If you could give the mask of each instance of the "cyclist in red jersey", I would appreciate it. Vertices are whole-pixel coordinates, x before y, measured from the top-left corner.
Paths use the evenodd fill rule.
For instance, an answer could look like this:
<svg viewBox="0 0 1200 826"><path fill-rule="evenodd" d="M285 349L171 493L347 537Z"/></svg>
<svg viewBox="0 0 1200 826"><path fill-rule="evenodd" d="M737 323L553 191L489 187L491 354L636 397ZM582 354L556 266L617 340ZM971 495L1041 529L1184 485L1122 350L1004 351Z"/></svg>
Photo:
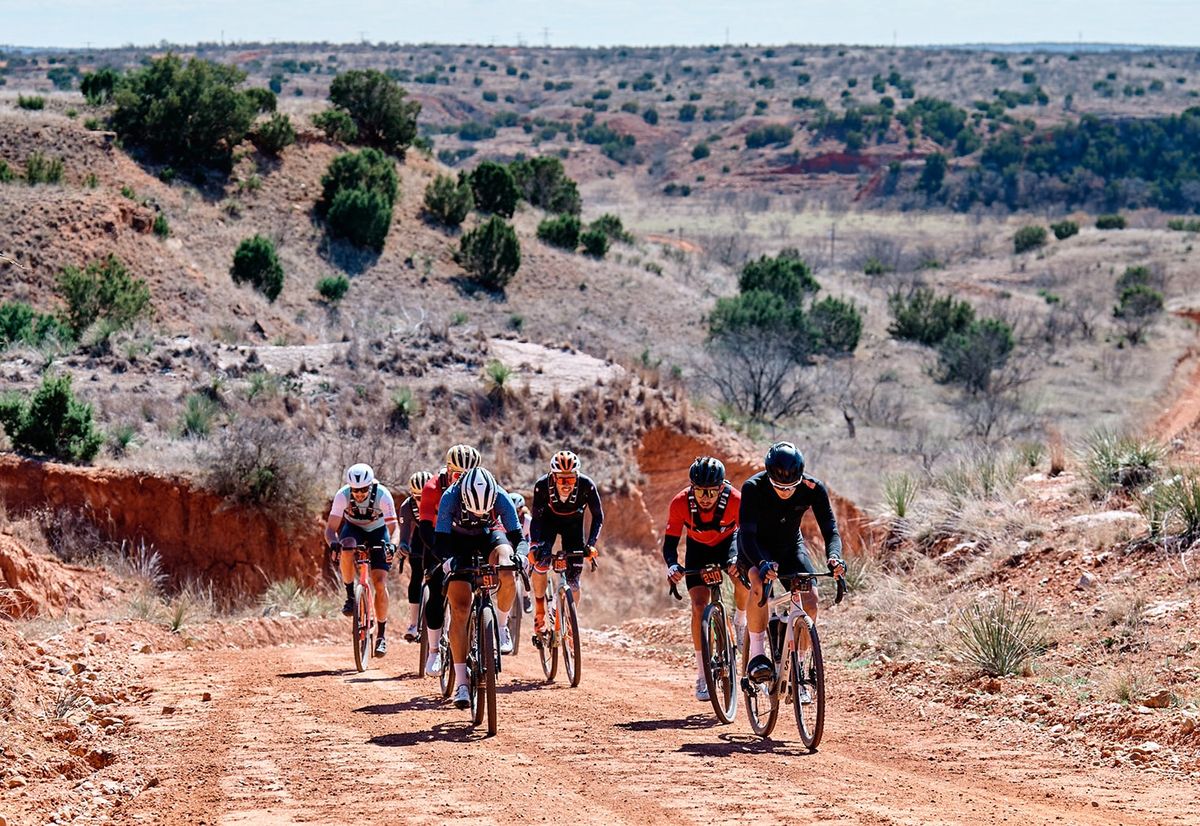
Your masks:
<svg viewBox="0 0 1200 826"><path fill-rule="evenodd" d="M675 584L685 577L678 555L678 546L683 530L687 528L686 565L694 570L708 564L720 564L729 571L734 582L735 611L734 616L734 640L740 640L745 629L748 592L737 575L737 558L734 540L738 525L741 495L726 479L725 468L720 460L710 457L700 457L695 460L689 471L690 485L678 493L670 503L662 550L669 580ZM692 638L695 650L697 667L696 698L702 701L709 701L701 648L701 619L703 611L709 600L709 589L698 574L686 574L686 581L692 608Z"/></svg>

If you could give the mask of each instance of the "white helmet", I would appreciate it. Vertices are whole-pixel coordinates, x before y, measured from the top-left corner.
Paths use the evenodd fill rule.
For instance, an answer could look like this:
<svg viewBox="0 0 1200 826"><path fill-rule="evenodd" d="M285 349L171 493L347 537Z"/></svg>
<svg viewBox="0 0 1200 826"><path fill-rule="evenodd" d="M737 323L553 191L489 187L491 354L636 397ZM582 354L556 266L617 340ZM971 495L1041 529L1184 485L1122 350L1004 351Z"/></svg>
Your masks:
<svg viewBox="0 0 1200 826"><path fill-rule="evenodd" d="M373 469L368 465L364 463L358 463L351 466L346 470L345 477L346 484L353 489L359 489L367 487L375 482L375 475Z"/></svg>
<svg viewBox="0 0 1200 826"><path fill-rule="evenodd" d="M497 494L497 484L491 473L483 468L476 467L467 471L459 482L463 507L471 513L477 516L481 516L491 513L495 505Z"/></svg>
<svg viewBox="0 0 1200 826"><path fill-rule="evenodd" d="M551 473L578 473L580 464L578 456L573 452L566 450L562 450L554 454L551 460L550 467Z"/></svg>

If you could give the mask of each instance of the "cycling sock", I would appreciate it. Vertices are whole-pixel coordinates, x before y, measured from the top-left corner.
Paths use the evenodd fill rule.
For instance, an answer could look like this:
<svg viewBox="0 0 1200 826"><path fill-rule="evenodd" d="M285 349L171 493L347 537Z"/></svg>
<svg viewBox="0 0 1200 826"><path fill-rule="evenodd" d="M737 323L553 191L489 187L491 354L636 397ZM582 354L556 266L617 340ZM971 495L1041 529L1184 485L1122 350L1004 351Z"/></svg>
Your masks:
<svg viewBox="0 0 1200 826"><path fill-rule="evenodd" d="M745 628L747 620L746 611L741 609L735 609L733 619L733 623L736 628Z"/></svg>
<svg viewBox="0 0 1200 826"><path fill-rule="evenodd" d="M410 625L417 626L419 607L419 603L410 603Z"/></svg>
<svg viewBox="0 0 1200 826"><path fill-rule="evenodd" d="M749 632L750 644L750 656L753 657L761 655L765 655L765 646L767 634L765 630L760 632Z"/></svg>
<svg viewBox="0 0 1200 826"><path fill-rule="evenodd" d="M466 663L454 663L456 686L468 685L467 667Z"/></svg>
<svg viewBox="0 0 1200 826"><path fill-rule="evenodd" d="M497 608L497 620L500 628L506 628L509 621L510 611L502 611Z"/></svg>
<svg viewBox="0 0 1200 826"><path fill-rule="evenodd" d="M704 678L704 669L703 654L701 650L696 650L695 652L698 677Z"/></svg>
<svg viewBox="0 0 1200 826"><path fill-rule="evenodd" d="M535 597L535 617L538 619L544 620L546 612L546 598L544 597Z"/></svg>
<svg viewBox="0 0 1200 826"><path fill-rule="evenodd" d="M442 629L427 629L429 644L431 655L436 653L440 644L440 640L442 635Z"/></svg>
<svg viewBox="0 0 1200 826"><path fill-rule="evenodd" d="M350 583L345 583L345 586L348 599L354 599L354 583L352 582Z"/></svg>
<svg viewBox="0 0 1200 826"><path fill-rule="evenodd" d="M385 637L386 621L379 621L378 624L378 639L382 639Z"/></svg>

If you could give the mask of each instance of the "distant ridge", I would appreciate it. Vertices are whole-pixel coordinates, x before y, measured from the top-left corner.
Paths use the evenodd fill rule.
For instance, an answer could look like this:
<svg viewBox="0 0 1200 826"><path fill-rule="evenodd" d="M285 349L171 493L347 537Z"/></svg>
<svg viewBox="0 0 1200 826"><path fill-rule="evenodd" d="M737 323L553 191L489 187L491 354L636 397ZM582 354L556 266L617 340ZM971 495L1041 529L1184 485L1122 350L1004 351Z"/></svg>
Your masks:
<svg viewBox="0 0 1200 826"><path fill-rule="evenodd" d="M1163 51L1190 51L1196 47L1178 46L1161 46L1149 44L1097 43L1067 42L1035 42L1031 43L1000 43L934 44L908 47L908 48L961 50L968 51L1025 52L1051 52L1060 53L1085 52L1089 53Z"/></svg>

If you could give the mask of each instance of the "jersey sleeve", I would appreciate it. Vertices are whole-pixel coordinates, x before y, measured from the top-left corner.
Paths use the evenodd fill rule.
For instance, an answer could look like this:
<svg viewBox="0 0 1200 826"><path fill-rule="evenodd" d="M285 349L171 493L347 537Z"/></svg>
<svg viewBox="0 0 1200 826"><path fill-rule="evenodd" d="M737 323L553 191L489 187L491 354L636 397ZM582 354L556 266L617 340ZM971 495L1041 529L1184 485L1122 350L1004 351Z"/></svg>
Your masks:
<svg viewBox="0 0 1200 826"><path fill-rule="evenodd" d="M406 550L410 549L413 543L414 529L416 520L413 507L414 499L410 496L404 500L400 508L399 547Z"/></svg>
<svg viewBox="0 0 1200 826"><path fill-rule="evenodd" d="M827 488L822 482L814 480L815 484L812 489L812 511L824 539L826 557L842 557L842 544L835 516L832 509Z"/></svg>
<svg viewBox="0 0 1200 826"><path fill-rule="evenodd" d="M756 565L763 561L771 561L769 556L765 553L758 540L759 503L756 494L756 484L753 477L742 486L739 513L739 520L738 541L740 549L751 563Z"/></svg>
<svg viewBox="0 0 1200 826"><path fill-rule="evenodd" d="M681 537L689 515L686 499L687 493L686 489L674 497L669 504L667 523L663 535L677 538Z"/></svg>
<svg viewBox="0 0 1200 826"><path fill-rule="evenodd" d="M438 513L438 508L442 492L438 483L438 478L436 474L423 488L418 517L419 521L436 522Z"/></svg>
<svg viewBox="0 0 1200 826"><path fill-rule="evenodd" d="M589 479L589 487L587 504L592 516L589 537L587 544L593 547L597 544L604 520L604 514L598 489L594 481Z"/></svg>
<svg viewBox="0 0 1200 826"><path fill-rule="evenodd" d="M537 543L541 541L543 522L546 511L549 506L549 494L548 479L544 476L535 483L531 504L530 537L531 543Z"/></svg>
<svg viewBox="0 0 1200 826"><path fill-rule="evenodd" d="M440 534L450 534L452 529L455 498L459 496L459 488L457 482L441 494L440 502L437 508L436 526L435 533Z"/></svg>
<svg viewBox="0 0 1200 826"><path fill-rule="evenodd" d="M740 511L742 498L739 490L735 487L731 489L730 496L726 509L726 514L732 521L735 526L740 525Z"/></svg>
<svg viewBox="0 0 1200 826"><path fill-rule="evenodd" d="M332 503L330 514L330 518L342 518L348 505L347 495L346 497L345 489L341 489L336 493Z"/></svg>

